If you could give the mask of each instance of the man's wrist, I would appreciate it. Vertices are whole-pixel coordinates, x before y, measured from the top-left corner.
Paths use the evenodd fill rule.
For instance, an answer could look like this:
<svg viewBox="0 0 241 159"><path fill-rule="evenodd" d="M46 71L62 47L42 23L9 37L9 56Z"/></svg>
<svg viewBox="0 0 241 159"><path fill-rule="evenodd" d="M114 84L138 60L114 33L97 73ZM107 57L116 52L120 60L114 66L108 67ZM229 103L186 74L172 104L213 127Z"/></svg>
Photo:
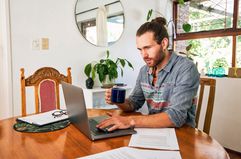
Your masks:
<svg viewBox="0 0 241 159"><path fill-rule="evenodd" d="M135 120L132 118L130 118L130 128L134 129L136 125Z"/></svg>

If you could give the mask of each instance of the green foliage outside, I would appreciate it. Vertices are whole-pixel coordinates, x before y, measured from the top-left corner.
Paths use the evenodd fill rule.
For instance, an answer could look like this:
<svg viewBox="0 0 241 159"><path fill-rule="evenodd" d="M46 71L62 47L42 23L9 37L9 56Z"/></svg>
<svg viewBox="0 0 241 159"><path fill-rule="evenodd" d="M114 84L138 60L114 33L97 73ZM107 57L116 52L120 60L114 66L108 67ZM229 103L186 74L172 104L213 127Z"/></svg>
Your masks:
<svg viewBox="0 0 241 159"><path fill-rule="evenodd" d="M216 60L213 65L213 68L224 67L222 68L228 67L228 64L225 58L223 57L224 58L220 58L216 59Z"/></svg>
<svg viewBox="0 0 241 159"><path fill-rule="evenodd" d="M214 38L203 39L195 40L197 39L191 40L187 40L186 45L192 45L191 49L188 51L197 55L197 58L195 56L194 59L202 59L204 63L206 70L210 69L210 68L219 66L221 65L225 68L230 67L231 63L231 60L227 62L227 57L231 55L232 49L230 49L231 43L232 45L232 39L229 37L218 37ZM204 21L199 21L198 26L198 28L195 24L190 23L191 21L193 21L207 17L203 12L204 11L198 12L197 10L190 7L189 9L189 23L193 26L192 27L193 32L202 30L208 30L206 31L214 30L223 29L224 27L223 21L226 20L226 22L225 26L227 27L231 27L232 25L232 17L226 17L226 19L222 19L220 18L215 20L215 19L208 20L208 18ZM241 46L240 48L237 44L237 52L241 52ZM240 36L237 40L238 44L239 44L241 44L241 40ZM237 60L241 59L241 55L237 56ZM220 58L219 55L223 55ZM240 64L241 66L241 62L239 62Z"/></svg>

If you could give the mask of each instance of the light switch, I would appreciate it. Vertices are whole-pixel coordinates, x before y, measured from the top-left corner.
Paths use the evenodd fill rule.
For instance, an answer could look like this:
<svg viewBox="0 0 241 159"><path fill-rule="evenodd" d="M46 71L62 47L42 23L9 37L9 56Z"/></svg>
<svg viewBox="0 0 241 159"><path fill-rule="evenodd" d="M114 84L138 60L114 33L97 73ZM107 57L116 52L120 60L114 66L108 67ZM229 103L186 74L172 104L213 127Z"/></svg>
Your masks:
<svg viewBox="0 0 241 159"><path fill-rule="evenodd" d="M42 50L48 50L49 48L49 39L47 38L41 38L42 46L41 45Z"/></svg>
<svg viewBox="0 0 241 159"><path fill-rule="evenodd" d="M40 39L35 39L33 40L32 41L32 50L40 50L41 46L40 45Z"/></svg>

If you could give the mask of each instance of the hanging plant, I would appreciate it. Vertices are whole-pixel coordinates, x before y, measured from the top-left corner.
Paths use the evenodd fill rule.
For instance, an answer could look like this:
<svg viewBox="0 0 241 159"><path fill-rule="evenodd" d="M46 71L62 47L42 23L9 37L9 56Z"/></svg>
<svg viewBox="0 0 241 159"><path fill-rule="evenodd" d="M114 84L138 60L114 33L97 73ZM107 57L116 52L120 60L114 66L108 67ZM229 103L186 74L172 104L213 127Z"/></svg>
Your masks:
<svg viewBox="0 0 241 159"><path fill-rule="evenodd" d="M154 12L160 15L160 16L164 16L160 13L161 12L155 11L152 9L150 9L147 14L146 20L149 21L151 18L153 14L153 12ZM186 33L191 31L192 27L189 23L185 22L184 24L183 22L182 28ZM184 5L184 0L180 0L180 1L177 2L181 4L183 3ZM175 19L173 20L168 21L168 26L170 22L175 21L177 21Z"/></svg>

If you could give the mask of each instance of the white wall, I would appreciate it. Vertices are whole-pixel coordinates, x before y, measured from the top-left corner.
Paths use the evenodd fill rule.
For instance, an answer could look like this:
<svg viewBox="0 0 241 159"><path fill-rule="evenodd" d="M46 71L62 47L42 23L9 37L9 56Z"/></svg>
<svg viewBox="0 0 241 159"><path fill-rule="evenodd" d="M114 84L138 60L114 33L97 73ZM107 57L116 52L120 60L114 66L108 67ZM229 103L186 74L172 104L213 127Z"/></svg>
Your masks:
<svg viewBox="0 0 241 159"><path fill-rule="evenodd" d="M231 149L235 151L241 152L241 142L240 138L241 130L241 103L240 93L241 87L241 78L213 78L216 79L216 85L214 105L212 118L211 120L210 135L215 139L222 145L227 148ZM209 87L205 87L204 95L198 128L202 130L204 123L204 119L207 106L209 91Z"/></svg>
<svg viewBox="0 0 241 159"><path fill-rule="evenodd" d="M112 57L117 57L126 58L134 64L135 72L128 69L124 71L124 77L118 80L126 83L133 87L140 67L144 64L139 52L136 48L135 39L135 33L139 26L146 21L146 15L148 10L160 4L160 0L154 0L150 1L144 0L122 0L125 16L125 27L123 35L117 43L107 48L100 47L96 47L86 41L80 34L76 25L74 15L74 11L76 0L11 0L10 2L12 39L12 63L13 87L14 115L19 115L21 111L20 88L19 71L21 67L25 68L25 74L28 75L32 73L37 69L44 66L51 66L64 73L69 65L72 69L73 84L85 86L86 77L83 72L85 64L99 58L103 57L105 49L109 49ZM40 51L32 50L31 45L32 39L41 38L46 36L50 41L50 49L47 51ZM32 106L34 105L33 101L28 101L27 105ZM29 98L33 99L33 96L29 96Z"/></svg>

